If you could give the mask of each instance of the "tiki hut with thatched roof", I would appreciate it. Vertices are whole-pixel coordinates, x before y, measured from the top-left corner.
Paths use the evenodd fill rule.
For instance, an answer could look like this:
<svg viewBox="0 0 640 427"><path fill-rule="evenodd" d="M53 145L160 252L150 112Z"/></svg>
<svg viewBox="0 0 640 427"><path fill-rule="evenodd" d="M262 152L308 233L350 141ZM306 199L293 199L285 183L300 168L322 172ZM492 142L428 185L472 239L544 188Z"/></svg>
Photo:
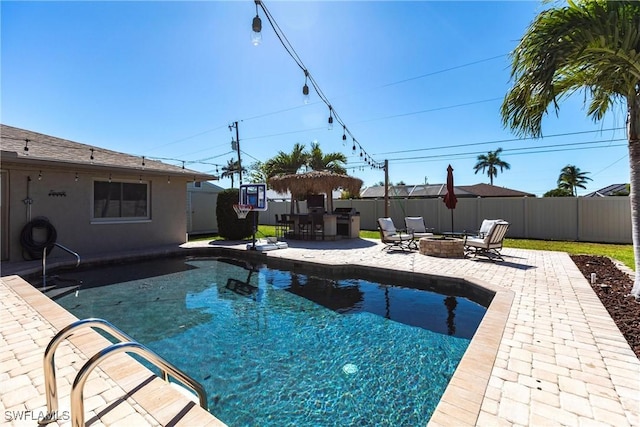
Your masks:
<svg viewBox="0 0 640 427"><path fill-rule="evenodd" d="M345 190L353 194L359 194L361 188L363 183L361 179L328 171L312 171L305 173L276 176L269 179L269 183L272 189L281 193L290 192L292 196L292 200L298 199L309 194L325 194L327 197L327 212L332 212L333 208L332 191L340 189Z"/></svg>

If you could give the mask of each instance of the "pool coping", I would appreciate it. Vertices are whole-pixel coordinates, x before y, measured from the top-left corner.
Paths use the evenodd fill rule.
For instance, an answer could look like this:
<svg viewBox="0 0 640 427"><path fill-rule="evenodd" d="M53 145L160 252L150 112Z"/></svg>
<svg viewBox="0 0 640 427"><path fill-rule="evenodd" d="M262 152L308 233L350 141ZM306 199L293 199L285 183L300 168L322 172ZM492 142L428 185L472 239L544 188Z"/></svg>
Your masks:
<svg viewBox="0 0 640 427"><path fill-rule="evenodd" d="M407 278L413 281L423 278L436 279L440 278L455 282L462 287L477 288L471 293L480 293L479 299L486 299L488 293L493 294L487 310L427 425L450 425L453 419L456 424L475 425L480 413L485 391L487 387L514 297L514 292L475 278L402 271L384 268L375 268L381 272ZM315 271L319 274L326 268L327 264L304 260L294 260L286 258L270 258L264 253L217 246L213 247L179 248L174 251L163 250L139 254L124 254L120 256L99 257L84 261L84 265L102 265L119 262L151 259L163 256L169 257L176 256L240 257L255 262L267 263L271 266L282 267L293 269L302 267L307 271ZM366 269L370 275L372 267L355 264L333 265L333 273L343 274L364 273ZM73 266L72 261L61 260L49 265L50 270ZM28 275L32 275L39 271L39 266L33 266L23 272ZM107 372L118 383L117 369L113 372ZM42 295L47 300L66 311L55 302ZM30 303L31 297L27 294L26 301ZM66 325L56 324L59 330ZM74 321L78 319L67 312ZM40 299L36 305L44 303Z"/></svg>
<svg viewBox="0 0 640 427"><path fill-rule="evenodd" d="M321 264L319 268L330 268L354 265L362 267L382 267L401 272L423 273L477 283L497 291L494 301L497 316L485 316L428 425L575 425L580 424L633 426L640 425L640 361L626 341L587 281L566 253L507 248L502 251L505 261L498 263L483 262L475 259L451 260L404 252L388 253L373 238L354 241L292 243L288 249L259 253L247 250L246 242L192 242L177 246L157 248L125 254L97 256L87 261L119 258L140 259L188 253L207 256L226 252L227 256L238 251L259 262L268 258L283 258L295 262ZM4 272L18 273L30 269L31 274L40 270L36 262L19 266L2 266Z"/></svg>
<svg viewBox="0 0 640 427"><path fill-rule="evenodd" d="M85 413L85 423L91 425L95 423L107 425L112 423L137 424L144 421L152 425L163 425L186 426L196 425L221 427L225 425L175 387L164 381L153 372L126 353L118 353L103 361L90 375L84 389ZM63 425L70 424L70 388L80 367L92 356L113 343L89 327L75 332L59 345L54 358L58 362L55 371L58 394L58 413L61 418L56 424ZM34 314L28 316L33 323L40 317L47 323L38 327L39 340L43 343L51 339L55 333L79 319L43 294L18 275L0 277L1 283L29 306ZM22 414L26 417L40 417L47 412L43 368L44 347L31 367L36 369L30 376L37 375L38 381L33 383L42 391L41 405L31 403L24 406L32 415ZM98 408L94 407L96 400L107 404ZM27 331L28 336L33 334Z"/></svg>

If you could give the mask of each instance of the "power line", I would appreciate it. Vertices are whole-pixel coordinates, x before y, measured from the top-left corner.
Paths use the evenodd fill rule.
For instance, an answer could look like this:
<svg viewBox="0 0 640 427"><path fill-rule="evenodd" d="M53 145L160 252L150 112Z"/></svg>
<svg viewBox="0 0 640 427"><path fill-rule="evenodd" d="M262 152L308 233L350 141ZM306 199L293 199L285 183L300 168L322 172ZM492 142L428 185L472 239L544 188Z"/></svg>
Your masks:
<svg viewBox="0 0 640 427"><path fill-rule="evenodd" d="M468 102L468 103L457 104L452 106L448 106L440 107L429 109L393 115L378 118L368 119L356 123L364 123L374 121L380 121L394 118L403 117L407 116L420 114L428 112L438 111L455 108L483 103L490 102L503 99L502 97L493 98L484 100Z"/></svg>
<svg viewBox="0 0 640 427"><path fill-rule="evenodd" d="M503 152L508 152L510 156L526 154L532 154L578 150L618 147L626 146L626 144L610 144L613 142L626 141L626 139L617 139L613 140L605 140L574 143L555 145L549 145L508 149L503 150ZM388 159L397 162L401 162L402 164L421 163L429 161L438 161L444 158L450 158L454 157L458 159L472 158L485 152L477 151L475 152L449 153L436 155L413 157L396 158ZM600 144L604 143L608 144L595 147L584 147L585 145ZM356 168L364 164L352 163L349 167L355 166ZM555 149L547 150L538 150L552 147ZM555 148L556 147L573 147L571 148Z"/></svg>
<svg viewBox="0 0 640 427"><path fill-rule="evenodd" d="M395 154L433 150L439 149L456 148L490 144L497 144L501 143L531 140L577 135L591 133L612 131L624 129L624 127L618 127L616 128L612 128L601 130L579 131L548 135L544 137L540 138L526 137L528 138L517 138L498 140L488 141L473 143L462 144L433 147L406 150L402 150L389 152L377 153L378 155Z"/></svg>
<svg viewBox="0 0 640 427"><path fill-rule="evenodd" d="M628 158L628 153L626 154L617 160L605 167L599 171L594 173L593 176L595 176L608 169L616 164L622 160L626 158Z"/></svg>
<svg viewBox="0 0 640 427"><path fill-rule="evenodd" d="M491 57L479 60L456 66L451 67L436 71L405 79L391 83L380 86L378 88L382 88L415 80L443 73L454 70L463 68L481 63L508 56L508 54L502 54Z"/></svg>
<svg viewBox="0 0 640 427"><path fill-rule="evenodd" d="M227 126L226 125L222 126L221 126L201 132L200 133L189 136L170 142L163 144L160 145L150 149L151 150L146 150L147 153L161 148L191 139L198 137L225 127Z"/></svg>
<svg viewBox="0 0 640 427"><path fill-rule="evenodd" d="M353 146L352 147L353 151L356 152L356 144L360 151L360 157L363 157L371 167L382 168L384 163L374 161L373 159L356 139L324 93L315 79L303 62L279 26L262 0L254 0L256 7L256 16L253 22L253 30L259 33L262 26L261 21L257 13L259 7L262 9L267 19L278 39L286 51L300 69L304 72L305 80L305 85L303 89L304 95L308 94L308 88L306 84L309 81L320 99L326 104L329 109L328 125L332 129L334 120L343 127L343 141L347 140L347 134L351 137Z"/></svg>
<svg viewBox="0 0 640 427"><path fill-rule="evenodd" d="M621 147L628 145L626 144L610 144L610 145L594 147L568 148L553 149L549 150L532 151L528 151L516 153L510 153L511 156L527 154L536 154L558 152L569 151L604 148ZM441 160L442 157L448 157L445 155L440 156L429 156L408 158L394 159L389 159L396 161L410 160L435 161ZM478 154L482 154L482 152L478 152L474 153L468 153L452 154L448 156L455 156L460 159L465 158L474 158L474 156ZM532 149L538 148L545 148L543 147L535 147ZM472 156L470 157L459 157L461 156ZM413 163L411 162L405 162L408 163ZM531 149L533 148L526 148Z"/></svg>

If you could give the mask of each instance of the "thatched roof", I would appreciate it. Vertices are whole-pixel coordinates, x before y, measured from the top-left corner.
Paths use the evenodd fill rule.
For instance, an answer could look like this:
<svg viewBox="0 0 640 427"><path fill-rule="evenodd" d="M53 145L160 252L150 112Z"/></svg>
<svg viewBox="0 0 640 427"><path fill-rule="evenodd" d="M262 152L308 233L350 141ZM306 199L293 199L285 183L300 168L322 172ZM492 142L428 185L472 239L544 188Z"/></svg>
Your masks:
<svg viewBox="0 0 640 427"><path fill-rule="evenodd" d="M331 197L332 191L338 189L342 189L354 194L359 194L361 188L363 183L361 179L328 171L312 171L306 173L276 176L269 179L269 183L272 189L278 192L283 193L289 191L294 198L298 196L303 196L307 194L326 194L331 205L327 207L330 212L332 208Z"/></svg>
<svg viewBox="0 0 640 427"><path fill-rule="evenodd" d="M338 174L328 171L312 171L306 173L283 175L270 178L269 183L274 190L280 192L284 192L288 191L295 195L304 195L309 193L316 194L322 193L329 194L334 190L341 189L357 194L362 187L363 181L358 178L352 177L348 175Z"/></svg>

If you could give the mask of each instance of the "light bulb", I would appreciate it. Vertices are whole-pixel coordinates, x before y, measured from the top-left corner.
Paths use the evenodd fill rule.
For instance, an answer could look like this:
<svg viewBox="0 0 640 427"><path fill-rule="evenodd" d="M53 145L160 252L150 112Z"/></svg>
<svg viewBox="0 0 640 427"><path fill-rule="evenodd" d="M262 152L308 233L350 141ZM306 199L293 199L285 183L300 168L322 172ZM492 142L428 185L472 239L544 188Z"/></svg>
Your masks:
<svg viewBox="0 0 640 427"><path fill-rule="evenodd" d="M305 82L305 84L302 91L303 93L303 100L304 104L309 104L310 100L309 92L309 88L307 84Z"/></svg>
<svg viewBox="0 0 640 427"><path fill-rule="evenodd" d="M262 41L262 35L261 33L262 25L260 17L257 15L253 18L252 25L252 35L251 40L253 45L256 46L260 45Z"/></svg>

